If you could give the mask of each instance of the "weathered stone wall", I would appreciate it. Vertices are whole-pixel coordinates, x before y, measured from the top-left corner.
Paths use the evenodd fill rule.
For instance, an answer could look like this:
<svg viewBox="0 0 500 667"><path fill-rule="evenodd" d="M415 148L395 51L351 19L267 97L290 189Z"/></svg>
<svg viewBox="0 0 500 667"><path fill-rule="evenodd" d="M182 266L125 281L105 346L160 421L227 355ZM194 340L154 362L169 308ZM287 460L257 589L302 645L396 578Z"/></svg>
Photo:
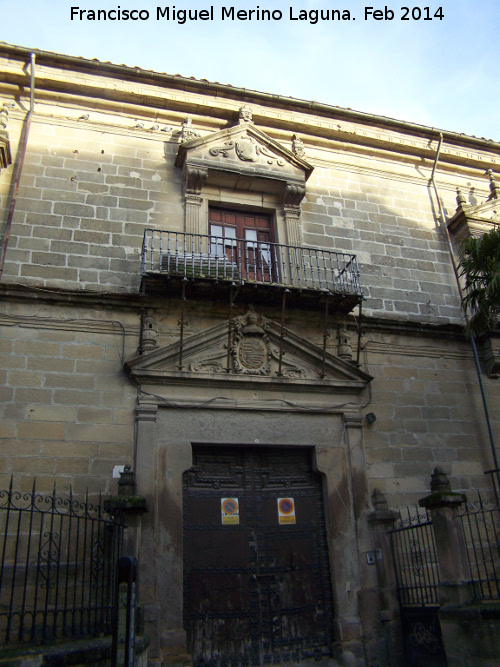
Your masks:
<svg viewBox="0 0 500 667"><path fill-rule="evenodd" d="M73 109L69 120L63 107L49 107L59 115L49 115L40 101L32 127L2 281L36 288L136 294L139 288L140 251L144 229L149 226L165 229L183 229L182 173L173 164L178 145L178 130L170 126L168 133L130 126L125 129L123 115L115 118L117 126L93 127L92 118L79 120ZM434 198L427 181L412 165L397 165L378 156L338 155L333 146L307 147L310 161L318 164L308 183L302 209L303 244L356 253L360 263L362 285L367 296L363 312L397 320L439 323L460 322L458 295L444 237L436 223ZM399 502L409 494L422 494L433 464L443 464L465 489L479 484L490 460L470 349L459 337L429 340L376 335L365 339L361 361L374 376L370 408L380 419L366 431L370 478ZM110 333L98 334L46 328L30 330L27 318L20 329L8 325L3 341L6 369L4 432L8 438L19 438L33 457L45 457L38 471L48 475L74 476L78 464L83 478L99 477L96 463L88 467L88 458L114 459L100 444L108 428L111 442L128 442L129 454L120 453L117 460L130 459L132 442L131 387L122 374L119 360L110 361L109 341L120 336L118 324ZM192 303L188 303L187 336L227 317L227 306ZM288 312L286 325L320 345L322 341L322 315ZM160 343L172 342L178 336L177 315L159 309ZM64 457L76 446L80 455L73 460L72 472L64 468L57 448L44 442L68 442ZM14 110L8 127L14 155L17 151L22 115ZM443 174L448 213L455 207L451 183L464 177ZM4 462L5 474L30 468L29 456L24 462ZM105 372L116 393L104 392L97 375ZM10 168L1 174L3 201L7 202ZM74 310L74 319L87 318L87 312ZM478 201L482 196L470 186L470 197ZM335 351L335 337L328 340L328 350ZM488 390L497 396L496 383L489 382ZM280 315L267 309L267 315L278 321ZM133 317L137 337L138 316ZM120 387L130 393L119 395Z"/></svg>
<svg viewBox="0 0 500 667"><path fill-rule="evenodd" d="M137 292L139 288L140 257L144 228L149 225L166 228L172 220L178 225L182 215L180 175L173 167L173 154L167 161L163 153L172 154L171 146L158 139L140 138L131 134L117 135L112 131L104 133L73 124L61 119L57 124L37 119L32 126L5 268L4 280L68 289ZM20 130L19 122L13 135L14 141Z"/></svg>
<svg viewBox="0 0 500 667"><path fill-rule="evenodd" d="M458 293L445 239L437 224L433 208L433 196L423 176L418 184L417 174L403 178L396 173L393 165L374 160L364 168L351 171L352 165L344 166L341 172L330 154L331 168L316 169L308 185L303 219L304 241L309 245L356 253L360 265L362 282L366 297L365 312L380 316L415 321L447 322L460 319ZM455 208L451 193L445 191L451 211Z"/></svg>
<svg viewBox="0 0 500 667"><path fill-rule="evenodd" d="M91 121L70 122L65 118L52 119L37 118L33 122L4 274L4 280L72 289L137 292L139 288L140 254L144 229L148 227L167 230L181 230L183 226L182 172L173 165L178 145L177 134L139 130L92 127ZM367 297L364 312L418 321L446 322L460 319L458 294L445 240L435 221L433 198L425 176L395 174L394 165L385 163L374 155L367 165L347 164L340 169L331 150L310 150L307 156L313 163L320 161L307 185L302 218L303 240L306 245L356 254L360 263L362 284ZM20 129L21 114L11 114L11 140L15 151ZM455 210L453 193L445 188L450 213Z"/></svg>
<svg viewBox="0 0 500 667"><path fill-rule="evenodd" d="M491 490L490 482L482 473L492 467L491 452L479 387L471 348L467 341L460 337L421 338L410 335L381 335L374 332L364 337L364 348L361 358L366 364L365 368L374 378L371 384L371 399L367 409L375 414L377 419L374 423L365 425L365 447L371 488L378 488L386 493L391 507L398 507L408 503L414 503L428 491L430 476L437 465L447 472L462 491L478 488ZM500 394L497 381L483 378L486 385L492 416L496 424L499 416L496 408Z"/></svg>
<svg viewBox="0 0 500 667"><path fill-rule="evenodd" d="M136 97L134 105L123 101L128 85L123 81L120 102L75 98L81 87L110 87L109 77L75 74L68 85L68 102L54 93L35 93L36 106L6 262L3 280L63 288L136 293L139 287L140 250L145 226L173 230L183 229L184 217L181 170L174 166L182 122L188 113L190 100L196 131L202 136L235 122L240 101L219 98L212 94L182 94L185 110L183 114L174 95L169 109L165 109L165 93L150 83L136 83L141 94L157 98L159 109L143 104L144 97ZM290 149L294 119L305 144L306 158L316 167L308 182L302 209L302 233L304 245L355 253L360 261L362 283L367 297L365 313L405 320L436 322L461 321L458 296L445 240L437 221L435 195L428 182L437 144L431 137L404 135L388 127L378 130L380 148L367 142L370 128L362 125L328 122L319 114L287 114L257 102L253 105L255 125ZM498 159L481 148L470 154L453 148L455 153L476 158L476 165L450 165L445 149L436 175L448 217L455 211L455 186L461 186L470 202L481 202L489 196L483 162ZM8 124L13 154L17 154L24 111L15 101ZM10 77L22 77L21 62L2 62ZM45 79L61 77L59 72L41 66L42 87ZM7 196L11 168L3 171L0 187ZM0 89L0 95L8 99L9 91Z"/></svg>
<svg viewBox="0 0 500 667"><path fill-rule="evenodd" d="M149 513L137 523L137 555L141 555L141 594L152 636L152 660L170 662L186 648L182 628L182 472L189 467L191 441L312 445L325 482L331 561L340 582L334 581L337 641L360 645L362 633L383 647L375 570L367 565L366 553L373 550L372 536L365 519L369 509L368 490L383 490L391 507L412 503L426 494L433 467L440 466L453 478L454 490L488 487L482 472L493 466L470 346L464 338L456 283L437 213L437 199L429 181L438 143L436 132L330 109L217 87L73 60L63 67L47 54L37 65L36 105L1 283L0 342L1 417L0 486L5 488L13 474L15 487L27 491L36 476L39 491L72 489L76 493L117 493L113 467L130 463L137 471L138 491L148 497ZM179 341L180 295L139 295L141 250L145 228L183 231L185 211L182 170L174 165L183 120L189 115L200 137L235 124L242 104L251 104L255 126L291 151L293 133L300 136L313 171L306 185L298 234L303 245L357 254L365 293L359 367L373 377L340 389L314 378L304 390L273 376L266 387L246 385L229 376L221 400L233 401L231 411L203 404L218 398L215 380L185 383L171 372L161 381L137 385L125 374L124 361L135 356L140 346L140 324L145 308L152 309L158 328L158 347ZM456 186L460 186L471 205L489 197L485 168L499 163L500 146L450 135L436 173L447 217L456 210ZM217 202L274 212L279 242L286 242L282 199L275 189L241 184L239 189L212 182L202 191L201 232L206 232L208 204ZM13 103L8 128L13 158L18 161L29 81L22 56L6 56L2 46L0 99ZM184 340L227 322L229 302L192 299L187 289ZM324 312L288 308L284 323L315 359L310 343L323 346ZM326 351L336 356L338 326L347 324L356 357L358 310L346 317L329 314ZM13 185L14 165L0 172L0 223L5 228ZM500 418L498 381L485 378L495 432ZM279 325L282 310L277 302L255 304L258 312ZM248 307L237 299L231 316L242 316ZM370 425L361 417L371 411L378 418ZM176 401L200 402L186 411ZM267 398L276 402L272 411L264 407Z"/></svg>
<svg viewBox="0 0 500 667"><path fill-rule="evenodd" d="M79 309L56 306L37 307L30 304L29 316L20 304L8 306L4 303L0 317L1 333L2 400L0 429L2 434L0 487L6 489L13 474L16 488L25 491L30 490L36 476L38 491L51 491L55 482L60 493L68 492L70 485L75 493L83 493L88 489L90 494L116 492L116 480L112 480L113 466L133 463L135 390L124 376L122 358L137 348L137 316L83 308Z"/></svg>

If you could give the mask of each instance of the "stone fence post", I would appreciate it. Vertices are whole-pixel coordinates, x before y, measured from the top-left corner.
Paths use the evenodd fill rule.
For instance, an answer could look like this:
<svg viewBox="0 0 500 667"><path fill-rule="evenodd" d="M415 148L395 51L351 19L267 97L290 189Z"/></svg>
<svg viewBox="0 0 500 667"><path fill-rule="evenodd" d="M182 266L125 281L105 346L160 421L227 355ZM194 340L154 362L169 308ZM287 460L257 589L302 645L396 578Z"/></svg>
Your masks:
<svg viewBox="0 0 500 667"><path fill-rule="evenodd" d="M440 576L440 583L438 587L438 595L441 606L450 605L462 605L471 601L473 596L470 571L463 532L461 523L457 518L457 511L466 501L465 494L452 492L450 483L445 474L440 468L436 468L431 478L431 494L419 500L419 505L430 511L439 564Z"/></svg>
<svg viewBox="0 0 500 667"><path fill-rule="evenodd" d="M388 508L388 504L384 494L379 489L374 489L371 498L374 509L368 516L368 521L373 534L373 539L375 562L377 569L377 577L379 596L379 618L384 637L384 642L387 648L387 664L394 665L404 665L404 653L395 567L390 535L388 531L394 527L395 522L399 517L399 513Z"/></svg>

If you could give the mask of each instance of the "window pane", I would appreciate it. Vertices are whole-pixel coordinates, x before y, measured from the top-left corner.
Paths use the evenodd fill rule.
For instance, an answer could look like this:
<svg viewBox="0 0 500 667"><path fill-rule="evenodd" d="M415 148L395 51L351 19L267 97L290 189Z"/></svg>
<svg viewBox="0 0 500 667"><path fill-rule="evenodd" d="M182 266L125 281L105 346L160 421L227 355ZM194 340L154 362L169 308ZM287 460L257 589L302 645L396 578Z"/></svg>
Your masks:
<svg viewBox="0 0 500 667"><path fill-rule="evenodd" d="M249 242L247 245L248 248L253 248L255 247L253 243L250 243L254 241L256 242L257 240L257 231L252 229L246 229L245 232L245 240Z"/></svg>
<svg viewBox="0 0 500 667"><path fill-rule="evenodd" d="M214 256L220 256L224 254L223 242L222 238L223 234L223 227L216 225L211 225L210 250L210 254Z"/></svg>

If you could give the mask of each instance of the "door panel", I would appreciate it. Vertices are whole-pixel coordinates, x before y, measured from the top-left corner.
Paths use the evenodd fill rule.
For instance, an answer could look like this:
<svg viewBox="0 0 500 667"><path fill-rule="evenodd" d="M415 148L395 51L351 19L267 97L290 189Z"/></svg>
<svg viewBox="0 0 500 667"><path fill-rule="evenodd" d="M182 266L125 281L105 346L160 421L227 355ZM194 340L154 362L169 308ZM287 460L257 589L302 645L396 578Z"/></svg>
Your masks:
<svg viewBox="0 0 500 667"><path fill-rule="evenodd" d="M331 634L333 611L320 478L312 469L309 450L281 448L220 448L193 446L193 466L184 476L185 625L188 633L188 643L195 665L256 665L305 659L330 654ZM290 498L295 507L295 523L279 523L278 498ZM232 498L239 506L238 523L223 523L221 507L225 498Z"/></svg>

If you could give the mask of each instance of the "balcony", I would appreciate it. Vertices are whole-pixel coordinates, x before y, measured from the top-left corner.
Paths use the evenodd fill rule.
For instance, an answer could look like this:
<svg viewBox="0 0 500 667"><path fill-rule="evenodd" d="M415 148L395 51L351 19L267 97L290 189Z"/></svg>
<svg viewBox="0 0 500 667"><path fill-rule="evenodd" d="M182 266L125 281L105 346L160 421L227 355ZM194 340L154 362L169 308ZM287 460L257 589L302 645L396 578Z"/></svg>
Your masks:
<svg viewBox="0 0 500 667"><path fill-rule="evenodd" d="M143 240L141 270L143 292L149 294L179 294L183 284L189 286L190 298L223 298L226 291L229 298L231 288L246 301L263 300L267 302L279 300L283 291L287 289L287 302L314 308L325 303L326 297L338 312L348 312L363 299L356 256L317 248L303 247L253 240L146 229Z"/></svg>

